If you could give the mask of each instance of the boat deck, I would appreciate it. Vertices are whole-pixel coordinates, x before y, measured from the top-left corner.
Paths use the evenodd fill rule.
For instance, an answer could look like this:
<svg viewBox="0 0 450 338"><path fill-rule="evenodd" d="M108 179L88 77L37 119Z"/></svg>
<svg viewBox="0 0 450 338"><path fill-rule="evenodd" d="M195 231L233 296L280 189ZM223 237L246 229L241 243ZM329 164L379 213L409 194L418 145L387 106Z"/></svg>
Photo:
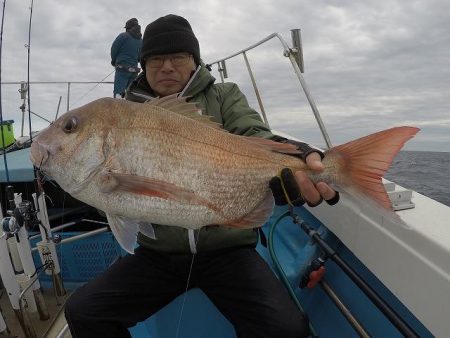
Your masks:
<svg viewBox="0 0 450 338"><path fill-rule="evenodd" d="M41 337L56 338L60 330L66 323L64 316L63 308L65 300L68 298L69 293L62 297L58 297L58 301L56 298L53 289L42 288L41 290L50 316L50 318L44 321L40 320L38 312L33 313L29 313L30 320L36 334L36 337ZM6 292L3 288L0 292L0 309L12 337L24 337L26 336L12 307ZM72 336L69 333L59 338Z"/></svg>

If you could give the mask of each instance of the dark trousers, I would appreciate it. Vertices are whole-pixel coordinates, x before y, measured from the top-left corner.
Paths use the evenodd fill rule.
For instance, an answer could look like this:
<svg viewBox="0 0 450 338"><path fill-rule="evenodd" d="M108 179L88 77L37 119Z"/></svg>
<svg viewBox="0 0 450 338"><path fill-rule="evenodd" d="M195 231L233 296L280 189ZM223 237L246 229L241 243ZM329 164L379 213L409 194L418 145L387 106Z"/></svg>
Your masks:
<svg viewBox="0 0 450 338"><path fill-rule="evenodd" d="M192 259L191 254L163 254L139 247L134 255L129 255L117 261L104 273L92 281L76 290L66 303L65 313L70 330L74 338L103 337L131 337L127 329L149 317L185 291ZM265 262L253 248L239 248L217 252L201 253L195 255L188 289L198 287L205 293L226 318L233 324L238 337L299 338L309 336L306 321L282 285Z"/></svg>
<svg viewBox="0 0 450 338"><path fill-rule="evenodd" d="M123 97L127 88L136 77L138 73L132 72L130 72L126 70L120 69L116 69L115 74L114 82L114 86L113 93L115 98L117 94Z"/></svg>

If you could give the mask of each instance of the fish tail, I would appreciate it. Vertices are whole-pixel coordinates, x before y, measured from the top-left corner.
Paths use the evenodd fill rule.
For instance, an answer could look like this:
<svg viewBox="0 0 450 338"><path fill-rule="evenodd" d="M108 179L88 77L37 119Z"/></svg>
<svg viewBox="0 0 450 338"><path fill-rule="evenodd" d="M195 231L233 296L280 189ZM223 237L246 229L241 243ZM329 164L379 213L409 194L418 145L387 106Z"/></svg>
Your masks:
<svg viewBox="0 0 450 338"><path fill-rule="evenodd" d="M395 156L407 141L413 137L420 129L413 127L402 126L384 130L332 148L327 153L334 154L339 159L340 167L339 180L345 187L354 188L365 196L369 196L384 208L392 210L392 206L381 179L391 164Z"/></svg>

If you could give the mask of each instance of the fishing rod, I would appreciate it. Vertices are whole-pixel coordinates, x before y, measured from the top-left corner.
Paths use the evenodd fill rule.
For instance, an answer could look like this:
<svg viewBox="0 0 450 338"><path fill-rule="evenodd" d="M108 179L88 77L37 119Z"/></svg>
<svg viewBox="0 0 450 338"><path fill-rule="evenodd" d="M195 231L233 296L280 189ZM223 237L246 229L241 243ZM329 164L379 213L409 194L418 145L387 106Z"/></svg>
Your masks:
<svg viewBox="0 0 450 338"><path fill-rule="evenodd" d="M420 336L372 287L345 261L339 255L321 236L316 230L294 213L292 207L290 210L281 215L278 219L271 224L269 233L268 248L273 262L281 278L289 293L301 311L303 310L279 262L276 254L274 250L273 238L275 229L282 219L286 217L291 217L293 223L299 225L302 230L319 246L323 253L320 257L311 263L311 269L306 271L301 280L299 287L303 289L311 276L311 272L318 272L320 267L324 264L327 259L331 259L359 288L398 330L404 337L419 338ZM322 280L317 276L313 282L321 285L327 295L332 299L360 337L368 337L369 335L362 325L354 316L343 304L330 288L328 284ZM315 331L311 331L314 337Z"/></svg>
<svg viewBox="0 0 450 338"><path fill-rule="evenodd" d="M1 139L2 143L4 160L6 177L6 178L9 183L9 177L7 167L5 145L5 140L3 130L3 122L2 109L1 88L0 84L0 126ZM2 8L2 18L0 34L0 82L1 84L1 62L2 58L1 55L3 39L3 32L5 12L6 0L4 0ZM0 309L0 333L4 333L9 334L10 332L8 327L6 323ZM3 234L1 240L3 239ZM1 209L0 212L1 214Z"/></svg>
<svg viewBox="0 0 450 338"><path fill-rule="evenodd" d="M9 172L7 163L5 139L3 131L3 121L2 100L2 88L0 84L0 87L0 129L3 152L4 164L5 168L6 182L9 183ZM2 18L0 34L0 82L1 84L1 74L2 54L3 38L3 34L4 22L5 14L6 0L3 1L2 12Z"/></svg>
<svg viewBox="0 0 450 338"><path fill-rule="evenodd" d="M10 235L9 231L4 231L5 226L9 227L10 223L9 220L5 223L6 218L3 218L2 208L0 208L1 223L0 232L0 276L8 295L13 309L17 319L19 322L24 332L30 337L34 337L36 336L31 325L31 323L28 317L24 317L20 311L18 301L19 297L20 287L16 277L16 275L10 260L9 259L9 255L7 239ZM9 180L10 182L5 147L5 139L3 131L3 117L1 92L2 87L0 84L0 132L2 142L6 181L9 185ZM0 33L0 82L1 84L1 70L2 52L4 25L6 0L4 0L2 8L2 19Z"/></svg>
<svg viewBox="0 0 450 338"><path fill-rule="evenodd" d="M6 189L7 217L2 217L0 232L1 237L0 244L3 261L0 267L2 278L8 281L5 285L13 307L16 311L16 315L27 337L36 337L33 326L27 314L22 311L18 298L19 282L22 286L31 281L36 273L36 269L32 255L28 232L27 228L33 228L38 225L42 233L44 227L45 231L43 235L42 246L40 251L41 259L47 267L51 267L53 273L60 272L59 265L53 243L48 237L50 227L45 202L45 196L42 191L38 197L33 193L33 203L22 199L22 194L14 193L14 188L10 183L10 179L6 151L3 151L7 186ZM37 279L29 284L33 292L26 298L27 312L39 312L40 320L47 320L50 316L41 290L39 281ZM32 19L34 0L31 0L28 34L28 42L25 46L27 50L27 70L28 112L30 144L33 140L31 124L31 114L35 114L31 111L30 90L30 55ZM23 273L20 277L13 269L13 263L9 258L7 238L13 238L23 269ZM1 64L1 53L5 7L6 0L4 0L1 30L0 35L0 66ZM3 126L3 119L1 107L1 86L0 88L0 122ZM37 184L37 168L33 166L34 180ZM4 148L5 140L2 126L1 134ZM0 67L0 81L1 79L1 65ZM35 191L39 191L38 184Z"/></svg>
<svg viewBox="0 0 450 338"><path fill-rule="evenodd" d="M406 337L415 338L420 338L420 335L414 331L414 330L380 295L352 268L340 256L325 240L323 240L320 234L291 210L290 216L293 218L293 222L299 226L321 249L324 253L326 259L331 259L359 288L372 302L398 330L400 332Z"/></svg>
<svg viewBox="0 0 450 338"><path fill-rule="evenodd" d="M36 224L38 224L43 239L35 245L40 247L39 253L41 260L44 264L51 263L54 286L55 290L58 290L58 295L62 296L66 294L62 281L61 271L56 250L55 243L59 238L52 238L50 225L47 212L46 199L45 200L46 195L42 186L43 179L39 173L37 168L33 165L35 188L39 195L35 193L33 195L33 201L35 206ZM33 141L31 119L31 113L30 76L30 63L31 37L33 10L34 0L31 0L28 34L27 55L27 83L28 95L27 99L28 103L28 107L30 140L30 145ZM32 209L31 202L30 204L30 210ZM39 286L39 282L35 284Z"/></svg>
<svg viewBox="0 0 450 338"><path fill-rule="evenodd" d="M31 115L31 111L30 78L30 63L31 41L31 32L32 24L33 8L34 0L31 0L30 13L29 19L28 34L28 42L25 46L27 49L27 88L28 94L27 99L29 120L28 118L29 125L30 141L31 144L33 140L32 136ZM37 178L36 169L35 167L34 170L35 179Z"/></svg>

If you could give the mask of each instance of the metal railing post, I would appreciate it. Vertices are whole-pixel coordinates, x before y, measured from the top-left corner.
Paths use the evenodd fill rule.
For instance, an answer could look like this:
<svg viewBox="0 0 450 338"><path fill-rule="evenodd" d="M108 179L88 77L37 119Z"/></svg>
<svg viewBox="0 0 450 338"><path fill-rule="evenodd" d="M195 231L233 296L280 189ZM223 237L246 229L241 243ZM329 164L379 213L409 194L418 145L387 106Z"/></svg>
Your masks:
<svg viewBox="0 0 450 338"><path fill-rule="evenodd" d="M257 86L252 70L245 51L242 53L248 70L251 80L254 89L258 102L263 118L264 122L269 126L269 125L265 111Z"/></svg>
<svg viewBox="0 0 450 338"><path fill-rule="evenodd" d="M22 104L20 107L20 108L22 112L22 116L21 133L21 137L25 136L24 135L24 129L25 113L26 103L28 87L28 83L23 81L22 80L20 84L21 86L19 92L21 96Z"/></svg>
<svg viewBox="0 0 450 338"><path fill-rule="evenodd" d="M224 60L219 63L219 69L221 73L221 77L223 74L222 81L223 83L224 81L224 79L228 78L228 76L225 60Z"/></svg>
<svg viewBox="0 0 450 338"><path fill-rule="evenodd" d="M291 36L293 48L292 47L291 51L295 56L295 58L301 72L302 73L304 73L304 67L303 54L301 38L301 30L299 29L292 29L291 32Z"/></svg>
<svg viewBox="0 0 450 338"><path fill-rule="evenodd" d="M221 64L219 62L218 65L218 71L221 78L221 83L224 83L223 68L221 68Z"/></svg>
<svg viewBox="0 0 450 338"><path fill-rule="evenodd" d="M302 75L299 67L294 57L290 51L287 51L286 53L290 60L304 92L307 99L309 103L322 134L325 141L328 149L332 147L331 141L324 125L317 107L311 95L308 87Z"/></svg>
<svg viewBox="0 0 450 338"><path fill-rule="evenodd" d="M316 119L327 147L331 149L332 145L324 124L322 120L319 112L302 75L298 64L293 54L295 52L299 52L298 48L302 49L301 46L297 46L297 48L291 49L282 37L277 33L272 33L264 39L248 47L229 56L219 60L210 63L207 65L212 65L232 58L238 55L255 48L268 41L275 37L277 37L281 43L284 49L284 56L289 57L290 60L301 85ZM299 35L297 40L299 45L301 43Z"/></svg>
<svg viewBox="0 0 450 338"><path fill-rule="evenodd" d="M70 105L70 88L71 82L67 82L67 110L65 111L69 111Z"/></svg>

